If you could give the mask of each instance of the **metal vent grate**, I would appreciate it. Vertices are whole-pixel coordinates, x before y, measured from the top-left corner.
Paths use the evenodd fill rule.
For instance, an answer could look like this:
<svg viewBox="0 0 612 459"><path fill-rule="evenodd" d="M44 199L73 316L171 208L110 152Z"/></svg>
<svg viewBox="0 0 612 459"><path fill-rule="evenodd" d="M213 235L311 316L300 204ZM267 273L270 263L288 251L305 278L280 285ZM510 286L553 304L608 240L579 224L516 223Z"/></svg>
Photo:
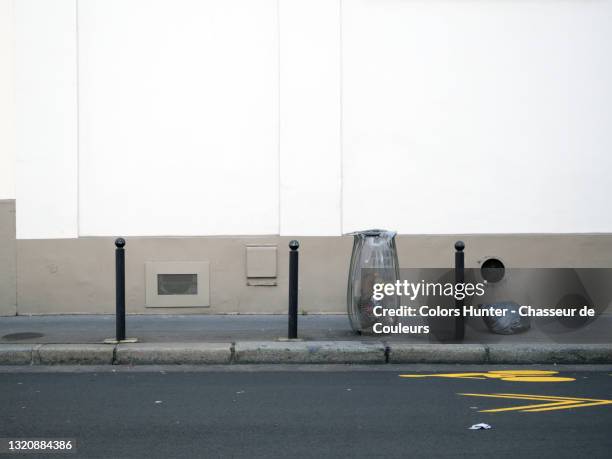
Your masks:
<svg viewBox="0 0 612 459"><path fill-rule="evenodd" d="M169 274L157 274L157 291L158 295L198 295L197 274Z"/></svg>
<svg viewBox="0 0 612 459"><path fill-rule="evenodd" d="M146 261L145 266L145 307L150 308L161 308L210 307L210 270L208 261Z"/></svg>

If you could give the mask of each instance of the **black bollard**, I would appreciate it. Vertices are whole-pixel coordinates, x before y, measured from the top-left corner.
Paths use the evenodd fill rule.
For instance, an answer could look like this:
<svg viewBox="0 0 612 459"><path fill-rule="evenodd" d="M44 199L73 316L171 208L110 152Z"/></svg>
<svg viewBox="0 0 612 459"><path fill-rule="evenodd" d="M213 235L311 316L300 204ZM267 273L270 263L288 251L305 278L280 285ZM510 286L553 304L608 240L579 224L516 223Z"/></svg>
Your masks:
<svg viewBox="0 0 612 459"><path fill-rule="evenodd" d="M125 252L124 248L126 241L122 238L116 238L115 243L116 249L115 253L116 269L116 338L117 342L125 341L126 337L125 330Z"/></svg>
<svg viewBox="0 0 612 459"><path fill-rule="evenodd" d="M298 253L299 243L297 240L292 240L289 244L290 251L289 256L289 295L288 318L288 339L297 339L298 329L298 263L299 251Z"/></svg>
<svg viewBox="0 0 612 459"><path fill-rule="evenodd" d="M457 241L455 244L455 284L464 283L465 278L464 263L464 251L465 245L463 241ZM465 320L463 313L464 300L455 299L455 308L459 310L459 316L456 317L455 324L455 340L461 341L464 339L465 331Z"/></svg>

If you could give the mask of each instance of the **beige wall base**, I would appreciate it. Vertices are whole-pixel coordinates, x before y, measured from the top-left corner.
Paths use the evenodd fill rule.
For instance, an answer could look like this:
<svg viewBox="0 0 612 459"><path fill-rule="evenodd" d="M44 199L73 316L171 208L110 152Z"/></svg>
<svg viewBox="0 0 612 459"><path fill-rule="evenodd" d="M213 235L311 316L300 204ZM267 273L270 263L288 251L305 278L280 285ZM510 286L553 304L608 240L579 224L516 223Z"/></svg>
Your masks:
<svg viewBox="0 0 612 459"><path fill-rule="evenodd" d="M16 256L15 223L15 200L0 200L0 316L5 315L16 315Z"/></svg>
<svg viewBox="0 0 612 459"><path fill-rule="evenodd" d="M255 237L127 237L126 254L126 289L128 313L218 314L223 313L287 313L288 242L294 238L277 236ZM114 313L114 238L92 238L15 241L14 201L0 201L0 311L1 315L68 313ZM499 256L508 267L612 267L612 234L588 235L403 235L396 238L401 267L452 267L454 258L453 243L459 238L466 242L466 267L478 267L478 261L489 256ZM348 267L352 245L352 237L298 237L300 244L300 310L309 313L344 313ZM145 308L145 265L146 261L210 261L210 308ZM248 286L246 275L246 246L255 244L278 244L278 277L276 286Z"/></svg>

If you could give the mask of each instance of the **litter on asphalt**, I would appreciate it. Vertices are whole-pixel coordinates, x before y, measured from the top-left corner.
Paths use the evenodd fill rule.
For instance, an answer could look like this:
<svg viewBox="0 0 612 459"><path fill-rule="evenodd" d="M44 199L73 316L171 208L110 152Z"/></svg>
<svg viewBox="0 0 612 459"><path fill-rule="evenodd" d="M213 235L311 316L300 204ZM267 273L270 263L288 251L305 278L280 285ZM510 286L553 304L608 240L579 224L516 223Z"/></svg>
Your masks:
<svg viewBox="0 0 612 459"><path fill-rule="evenodd" d="M491 425L484 423L473 424L469 429L472 430L487 430L492 428Z"/></svg>

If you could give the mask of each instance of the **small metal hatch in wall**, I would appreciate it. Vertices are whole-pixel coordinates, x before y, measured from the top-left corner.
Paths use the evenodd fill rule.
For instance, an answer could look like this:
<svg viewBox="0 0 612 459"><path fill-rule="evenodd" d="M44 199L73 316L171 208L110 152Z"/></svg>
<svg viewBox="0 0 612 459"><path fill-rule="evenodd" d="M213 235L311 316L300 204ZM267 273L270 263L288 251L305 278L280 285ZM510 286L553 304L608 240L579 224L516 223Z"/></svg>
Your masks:
<svg viewBox="0 0 612 459"><path fill-rule="evenodd" d="M145 262L145 306L150 308L161 307L210 307L209 262L203 261L201 262Z"/></svg>
<svg viewBox="0 0 612 459"><path fill-rule="evenodd" d="M247 285L252 286L273 286L277 285L277 245L246 245L246 269Z"/></svg>

